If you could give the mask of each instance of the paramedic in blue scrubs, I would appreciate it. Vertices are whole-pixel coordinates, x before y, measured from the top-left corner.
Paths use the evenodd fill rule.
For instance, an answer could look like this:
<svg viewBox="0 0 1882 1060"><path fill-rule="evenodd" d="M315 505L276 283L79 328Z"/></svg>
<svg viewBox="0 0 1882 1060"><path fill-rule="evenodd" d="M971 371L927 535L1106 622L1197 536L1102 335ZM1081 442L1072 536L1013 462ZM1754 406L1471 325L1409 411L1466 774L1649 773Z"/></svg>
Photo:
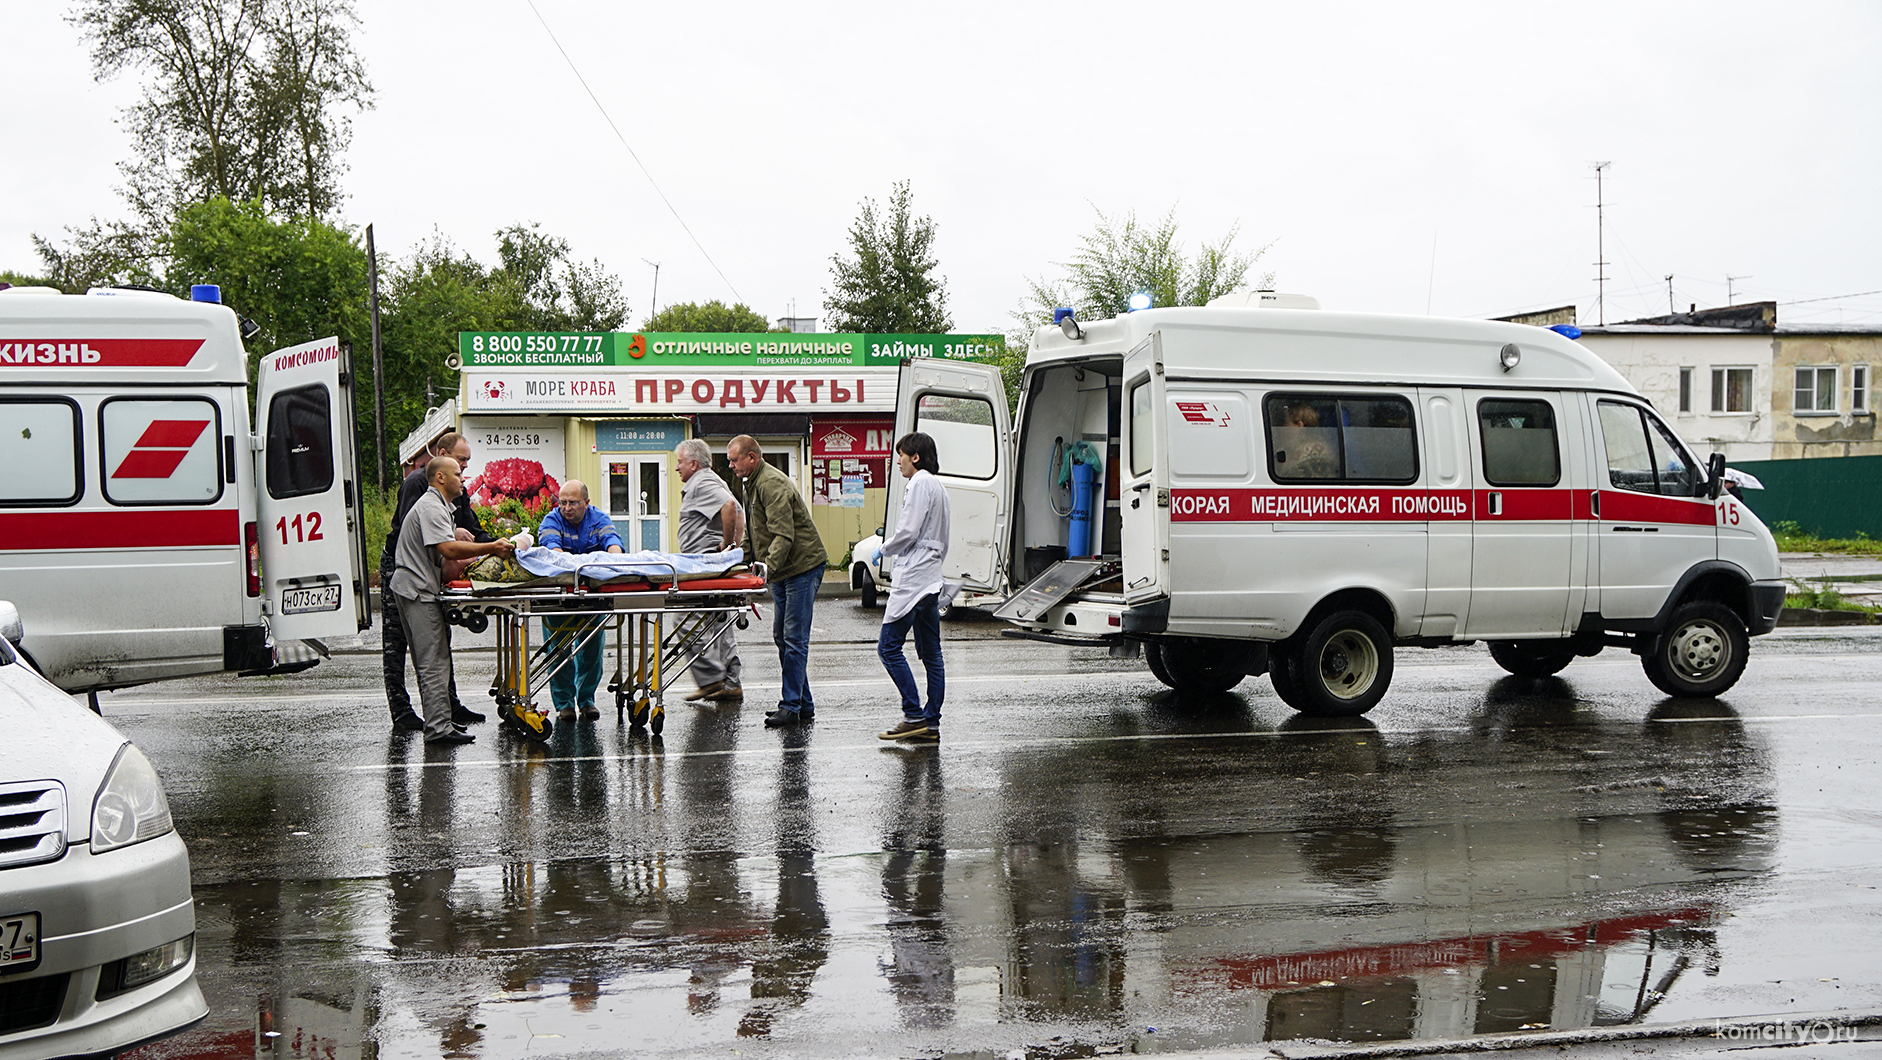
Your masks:
<svg viewBox="0 0 1882 1060"><path fill-rule="evenodd" d="M939 470L935 442L926 433L916 432L904 436L895 446L898 472L907 480L895 531L881 546L882 555L893 558L891 587L878 644L878 655L900 694L904 718L900 724L878 735L883 739L910 742L938 742L944 693L944 672L939 629L939 599L943 590L942 565L949 545L950 511L947 492L933 474ZM926 677L927 699L925 708L903 649L911 629Z"/></svg>
<svg viewBox="0 0 1882 1060"><path fill-rule="evenodd" d="M559 722L570 723L576 720L578 708L582 721L600 717L594 701L604 663L605 634L597 630L600 619L570 616L544 619L545 646L553 653L556 645L593 633L570 661L551 676L551 693ZM561 486L557 509L545 517L539 528L537 545L576 554L624 552L623 543L609 516L590 505L589 489L581 481L570 479Z"/></svg>

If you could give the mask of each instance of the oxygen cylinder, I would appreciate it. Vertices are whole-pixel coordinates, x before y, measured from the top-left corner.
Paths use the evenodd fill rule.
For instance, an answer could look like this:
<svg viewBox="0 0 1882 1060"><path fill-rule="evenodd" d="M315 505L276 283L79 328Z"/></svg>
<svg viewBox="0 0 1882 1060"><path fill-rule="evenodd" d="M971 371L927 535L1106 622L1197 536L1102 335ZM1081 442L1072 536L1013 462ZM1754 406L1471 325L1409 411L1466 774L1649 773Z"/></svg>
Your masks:
<svg viewBox="0 0 1882 1060"><path fill-rule="evenodd" d="M1067 550L1069 557L1085 557L1093 554L1092 526L1098 469L1093 464L1079 463L1072 467L1072 503Z"/></svg>

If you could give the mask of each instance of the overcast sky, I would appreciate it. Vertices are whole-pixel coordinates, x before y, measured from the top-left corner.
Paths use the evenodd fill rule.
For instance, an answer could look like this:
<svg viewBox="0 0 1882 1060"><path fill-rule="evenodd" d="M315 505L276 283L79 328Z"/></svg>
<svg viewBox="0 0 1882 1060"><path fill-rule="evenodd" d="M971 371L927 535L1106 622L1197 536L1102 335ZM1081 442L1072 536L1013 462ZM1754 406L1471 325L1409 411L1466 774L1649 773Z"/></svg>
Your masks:
<svg viewBox="0 0 1882 1060"><path fill-rule="evenodd" d="M360 0L356 41L377 91L375 108L355 119L343 219L374 226L379 249L402 256L434 230L489 263L498 226L534 220L621 277L636 325L647 314L659 261L658 301L742 300L768 317L821 315L830 262L865 196L885 200L895 180L912 180L916 212L932 216L957 332L1007 330L1027 277L1055 275L1100 210L1154 220L1173 207L1190 247L1239 225L1238 247L1267 249L1257 269L1330 308L1483 317L1572 303L1596 321L1595 161L1606 161L1607 321L1667 312L1667 273L1679 308L1735 300L1778 300L1781 322L1882 322L1882 62L1882 5L1871 3L1239 3L657 4L554 0L470 0L439 4ZM36 270L29 235L120 212L115 164L129 152L117 111L137 96L134 77L94 84L86 51L58 2L13 2L0 44L9 149L0 171L0 269Z"/></svg>

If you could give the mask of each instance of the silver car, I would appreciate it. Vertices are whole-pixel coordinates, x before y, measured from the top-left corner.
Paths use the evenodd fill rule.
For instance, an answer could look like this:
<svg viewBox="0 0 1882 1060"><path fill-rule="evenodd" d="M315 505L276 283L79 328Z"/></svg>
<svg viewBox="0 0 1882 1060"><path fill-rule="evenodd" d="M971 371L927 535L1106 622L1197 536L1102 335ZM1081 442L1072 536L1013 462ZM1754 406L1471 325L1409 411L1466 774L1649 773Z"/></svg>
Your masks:
<svg viewBox="0 0 1882 1060"><path fill-rule="evenodd" d="M202 1020L208 1009L195 979L195 926L187 849L175 831L161 782L145 755L112 726L42 678L16 649L23 634L18 613L11 603L0 602L0 786L0 1060L109 1054L169 1035Z"/></svg>

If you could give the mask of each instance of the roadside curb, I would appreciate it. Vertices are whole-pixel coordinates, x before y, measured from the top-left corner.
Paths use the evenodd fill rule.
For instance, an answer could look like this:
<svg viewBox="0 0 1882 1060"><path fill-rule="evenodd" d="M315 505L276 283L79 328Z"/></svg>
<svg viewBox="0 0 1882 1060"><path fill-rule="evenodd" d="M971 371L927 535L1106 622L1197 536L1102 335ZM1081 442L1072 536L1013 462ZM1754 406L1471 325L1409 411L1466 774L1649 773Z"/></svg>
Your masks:
<svg viewBox="0 0 1882 1060"><path fill-rule="evenodd" d="M1808 608L1784 608L1778 613L1777 626L1835 626L1875 624L1879 616L1866 611L1856 611Z"/></svg>

